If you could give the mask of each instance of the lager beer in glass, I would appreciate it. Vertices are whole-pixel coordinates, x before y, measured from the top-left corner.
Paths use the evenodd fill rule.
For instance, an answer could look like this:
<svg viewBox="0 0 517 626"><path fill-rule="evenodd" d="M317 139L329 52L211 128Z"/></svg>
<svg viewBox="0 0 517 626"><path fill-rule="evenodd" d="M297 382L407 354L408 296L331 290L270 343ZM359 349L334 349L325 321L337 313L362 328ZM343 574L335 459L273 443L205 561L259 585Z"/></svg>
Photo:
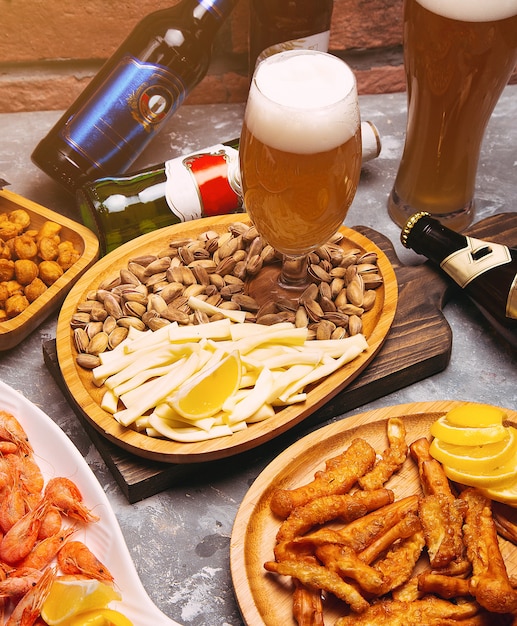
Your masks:
<svg viewBox="0 0 517 626"><path fill-rule="evenodd" d="M308 282L304 261L308 253L327 242L341 226L356 192L361 166L361 132L357 92L354 74L344 62L329 53L306 50L280 52L264 60L257 66L248 96L240 144L240 161L244 206L261 236L286 259L280 281L286 287L305 286ZM292 272L285 267L298 268Z"/></svg>
<svg viewBox="0 0 517 626"><path fill-rule="evenodd" d="M408 112L405 144L398 172L388 203L389 215L401 227L411 215L424 210L451 228L462 231L473 218L476 173L484 132L493 110L517 62L517 0L404 0L404 59L407 84Z"/></svg>

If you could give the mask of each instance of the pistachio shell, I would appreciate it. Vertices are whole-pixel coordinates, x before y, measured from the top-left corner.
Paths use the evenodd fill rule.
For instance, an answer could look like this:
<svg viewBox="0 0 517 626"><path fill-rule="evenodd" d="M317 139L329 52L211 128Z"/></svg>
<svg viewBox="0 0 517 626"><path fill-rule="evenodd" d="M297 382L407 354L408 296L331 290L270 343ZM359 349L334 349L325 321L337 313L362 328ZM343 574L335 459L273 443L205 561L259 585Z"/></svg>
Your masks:
<svg viewBox="0 0 517 626"><path fill-rule="evenodd" d="M97 355L105 351L108 345L108 335L104 332L100 332L95 335L90 341L86 350L86 352L90 354Z"/></svg>
<svg viewBox="0 0 517 626"><path fill-rule="evenodd" d="M81 353L76 356L76 361L79 366L85 369L91 370L99 366L101 362L98 355L83 353Z"/></svg>
<svg viewBox="0 0 517 626"><path fill-rule="evenodd" d="M74 329L73 334L73 338L75 347L78 352L82 353L86 352L90 339L85 329L80 327Z"/></svg>

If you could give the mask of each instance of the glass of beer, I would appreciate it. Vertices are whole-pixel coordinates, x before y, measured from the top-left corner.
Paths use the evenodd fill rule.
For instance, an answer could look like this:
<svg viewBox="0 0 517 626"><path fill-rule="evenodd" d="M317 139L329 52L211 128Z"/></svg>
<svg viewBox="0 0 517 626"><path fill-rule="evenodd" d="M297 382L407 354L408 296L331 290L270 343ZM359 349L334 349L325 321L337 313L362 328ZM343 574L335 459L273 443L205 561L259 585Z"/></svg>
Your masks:
<svg viewBox="0 0 517 626"><path fill-rule="evenodd" d="M310 50L291 50L273 55L258 64L253 77L246 106L239 150L244 206L259 234L284 258L280 268L268 265L252 283L249 292L260 302L266 294L269 300L274 296L293 300L308 284L307 261L308 254L329 241L343 223L356 191L361 169L361 137L359 108L355 77L348 65L331 54ZM269 271L271 275L267 283L265 276Z"/></svg>
<svg viewBox="0 0 517 626"><path fill-rule="evenodd" d="M392 220L402 227L411 215L419 211L426 211L452 229L461 230L472 222L477 167L485 129L495 106L517 62L517 0L404 0L404 59L407 85L408 111L405 145L395 182L388 201L388 210Z"/></svg>

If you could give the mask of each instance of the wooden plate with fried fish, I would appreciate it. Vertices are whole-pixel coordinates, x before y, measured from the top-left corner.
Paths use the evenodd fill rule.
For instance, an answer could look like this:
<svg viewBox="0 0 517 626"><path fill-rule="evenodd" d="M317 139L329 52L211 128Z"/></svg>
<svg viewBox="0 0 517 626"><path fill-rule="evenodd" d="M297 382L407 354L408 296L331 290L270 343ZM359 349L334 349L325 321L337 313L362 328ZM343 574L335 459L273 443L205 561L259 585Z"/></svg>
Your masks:
<svg viewBox="0 0 517 626"><path fill-rule="evenodd" d="M296 626L293 616L293 585L291 577L268 573L263 566L265 562L274 560L274 550L276 539L282 520L273 514L270 507L276 489L293 489L311 482L316 472L324 469L326 461L339 455L348 448L353 440L359 438L366 440L380 454L387 448L387 426L389 418L401 418L405 426L408 445L422 437L430 438L429 429L434 421L462 402L451 400L407 404L377 409L346 418L315 431L292 445L276 458L258 477L246 495L238 511L232 533L230 555L232 581L240 610L246 626ZM422 494L416 463L409 457L402 467L386 484L387 488L393 490L396 500L415 494ZM501 550L509 576L517 575L517 547L508 541L500 539ZM324 606L325 624L333 624L349 610L344 602L331 598ZM505 410L512 425L517 422L517 411Z"/></svg>

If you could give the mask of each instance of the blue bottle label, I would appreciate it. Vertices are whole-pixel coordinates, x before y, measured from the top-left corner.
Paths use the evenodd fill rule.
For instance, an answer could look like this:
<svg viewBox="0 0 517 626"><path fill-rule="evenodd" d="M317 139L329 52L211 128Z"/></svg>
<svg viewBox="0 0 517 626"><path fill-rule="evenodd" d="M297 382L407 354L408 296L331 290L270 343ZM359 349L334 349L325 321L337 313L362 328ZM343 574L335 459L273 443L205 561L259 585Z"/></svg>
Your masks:
<svg viewBox="0 0 517 626"><path fill-rule="evenodd" d="M166 67L144 63L128 55L124 57L112 71L97 91L63 128L63 138L86 158L96 167L107 169L113 172L125 170L140 153L165 121L169 118L182 103L185 98L187 89L179 77L170 72Z"/></svg>

